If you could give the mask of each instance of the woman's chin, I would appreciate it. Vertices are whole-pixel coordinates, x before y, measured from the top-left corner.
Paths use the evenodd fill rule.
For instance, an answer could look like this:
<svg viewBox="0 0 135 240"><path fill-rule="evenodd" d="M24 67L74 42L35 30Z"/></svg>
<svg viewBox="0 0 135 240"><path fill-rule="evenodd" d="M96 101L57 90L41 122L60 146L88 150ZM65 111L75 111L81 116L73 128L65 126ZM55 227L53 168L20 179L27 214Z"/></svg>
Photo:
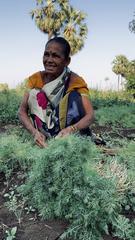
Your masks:
<svg viewBox="0 0 135 240"><path fill-rule="evenodd" d="M48 79L53 80L55 80L59 75L59 74L52 71L49 71L45 70L46 75Z"/></svg>
<svg viewBox="0 0 135 240"><path fill-rule="evenodd" d="M54 74L52 75L57 74L55 70L53 69L55 68L45 68L45 72L48 74Z"/></svg>
<svg viewBox="0 0 135 240"><path fill-rule="evenodd" d="M53 70L49 69L45 69L45 73L49 76L51 77L52 75L53 79L54 79L61 75L61 72L57 72Z"/></svg>

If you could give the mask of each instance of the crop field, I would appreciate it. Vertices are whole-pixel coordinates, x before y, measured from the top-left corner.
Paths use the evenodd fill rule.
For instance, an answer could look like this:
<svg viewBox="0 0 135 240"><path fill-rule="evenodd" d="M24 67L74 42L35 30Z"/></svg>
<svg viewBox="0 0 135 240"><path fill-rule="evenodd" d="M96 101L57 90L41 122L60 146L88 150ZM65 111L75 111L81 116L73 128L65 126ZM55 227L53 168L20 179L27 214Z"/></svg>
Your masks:
<svg viewBox="0 0 135 240"><path fill-rule="evenodd" d="M32 138L24 129L19 122L17 115L18 108L22 97L21 93L14 90L6 90L0 92L0 181L0 240L10 240L14 239L19 240L54 240L58 239L77 240L135 240L135 99L125 92L102 92L94 90L90 90L90 96L95 112L95 119L91 127L92 131L92 137L82 137L76 134L60 139L53 139L48 141L48 147L43 149L35 146Z"/></svg>

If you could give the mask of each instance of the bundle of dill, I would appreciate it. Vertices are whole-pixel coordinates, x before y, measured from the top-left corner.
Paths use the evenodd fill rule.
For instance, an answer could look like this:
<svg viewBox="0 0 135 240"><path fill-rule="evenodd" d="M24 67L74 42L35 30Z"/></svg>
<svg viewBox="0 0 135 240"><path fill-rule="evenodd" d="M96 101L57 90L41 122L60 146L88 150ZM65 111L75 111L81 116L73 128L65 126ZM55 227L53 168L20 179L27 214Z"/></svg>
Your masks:
<svg viewBox="0 0 135 240"><path fill-rule="evenodd" d="M34 155L34 163L26 183L23 187L23 194L28 196L29 200L29 204L37 208L40 214L44 219L57 218L63 218L68 220L70 224L69 229L61 236L61 240L67 237L78 240L86 240L93 239L101 240L104 234L109 234L109 226L111 225L113 234L122 238L132 239L131 223L125 217L121 215L121 202L124 195L118 195L116 179L103 176L97 171L97 165L102 159L102 154L98 151L96 146L88 139L83 138L76 136L68 136L70 137L50 141L48 148L36 151Z"/></svg>

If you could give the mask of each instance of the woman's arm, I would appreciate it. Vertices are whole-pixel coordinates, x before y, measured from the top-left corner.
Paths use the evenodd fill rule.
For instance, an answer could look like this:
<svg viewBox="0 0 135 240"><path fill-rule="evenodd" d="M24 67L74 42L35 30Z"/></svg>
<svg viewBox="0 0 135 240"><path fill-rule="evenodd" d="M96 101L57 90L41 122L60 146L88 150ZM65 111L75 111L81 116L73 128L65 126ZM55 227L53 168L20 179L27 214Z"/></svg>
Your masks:
<svg viewBox="0 0 135 240"><path fill-rule="evenodd" d="M92 105L88 97L84 96L82 96L82 102L85 113L85 116L81 119L75 124L74 123L74 127L78 129L79 130L85 129L85 128L89 127L92 122L93 122L94 118L94 113Z"/></svg>
<svg viewBox="0 0 135 240"><path fill-rule="evenodd" d="M92 105L88 97L84 96L82 96L82 102L85 113L85 116L78 121L78 122L73 125L73 127L71 126L68 127L63 129L59 132L58 137L60 136L64 136L74 132L74 131L78 130L78 131L86 128L90 126L89 125L93 122L94 117L94 113Z"/></svg>
<svg viewBox="0 0 135 240"><path fill-rule="evenodd" d="M18 115L20 120L25 128L31 133L34 138L34 140L38 146L43 147L45 147L46 146L45 141L45 136L41 133L35 128L34 127L28 115L28 108L29 110L28 103L29 93L25 93L23 99L19 108Z"/></svg>

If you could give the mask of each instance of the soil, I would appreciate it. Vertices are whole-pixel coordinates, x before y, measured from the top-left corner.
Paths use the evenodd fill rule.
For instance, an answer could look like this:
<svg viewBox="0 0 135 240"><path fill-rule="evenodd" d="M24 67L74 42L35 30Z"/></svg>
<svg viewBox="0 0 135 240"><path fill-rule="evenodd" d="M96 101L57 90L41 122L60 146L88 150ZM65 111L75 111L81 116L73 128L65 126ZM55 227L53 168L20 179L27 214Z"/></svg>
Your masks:
<svg viewBox="0 0 135 240"><path fill-rule="evenodd" d="M112 126L99 126L96 124L95 123L92 127L92 130L94 133L104 135L102 134L108 133L111 137L126 138L130 140L134 139L135 137L135 128L122 128L120 127L113 129Z"/></svg>
<svg viewBox="0 0 135 240"><path fill-rule="evenodd" d="M60 236L68 227L68 223L64 219L60 220L55 219L43 221L39 217L36 213L30 213L28 214L24 211L21 217L21 223L19 224L16 217L13 212L9 211L7 207L5 205L5 199L4 194L9 191L10 186L17 184L17 185L20 184L23 179L22 180L18 180L19 171L13 174L11 181L8 184L8 186L5 185L5 178L4 174L0 173L0 240L5 240L7 239L7 235L5 235L5 231L11 229L16 226L17 227L16 240L58 240ZM135 135L135 129L130 130L126 129L121 129L119 132L122 137L125 137L130 138L134 133ZM93 131L99 134L103 134L101 133L105 131L111 132L112 131L111 127L107 129L106 129L96 126L97 127L93 127ZM0 133L6 132L7 130L8 129L14 127L13 125L9 125L7 126L2 126L0 129ZM118 238L116 238L109 236L104 236L104 240L118 240ZM129 218L135 218L132 214Z"/></svg>

